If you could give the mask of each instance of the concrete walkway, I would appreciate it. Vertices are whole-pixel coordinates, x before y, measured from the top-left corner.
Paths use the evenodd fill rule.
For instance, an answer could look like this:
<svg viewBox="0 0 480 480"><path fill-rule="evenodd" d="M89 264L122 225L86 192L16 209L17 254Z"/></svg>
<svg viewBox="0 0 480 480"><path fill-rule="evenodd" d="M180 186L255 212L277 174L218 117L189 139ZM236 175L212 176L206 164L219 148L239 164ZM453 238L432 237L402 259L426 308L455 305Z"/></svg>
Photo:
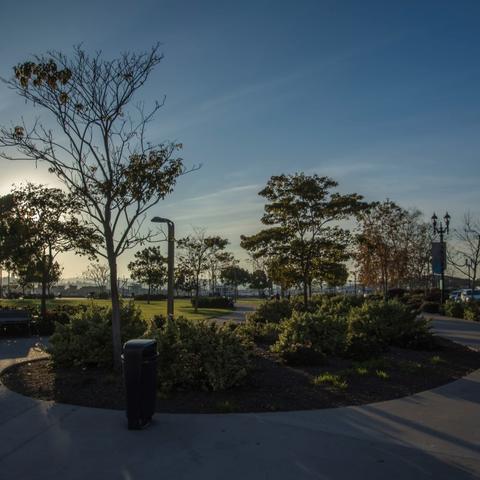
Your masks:
<svg viewBox="0 0 480 480"><path fill-rule="evenodd" d="M17 395L0 385L0 479L71 480L121 479L128 480L153 479L320 479L388 479L467 479L480 478L480 370L469 376L445 386L409 397L365 406L311 411L276 413L211 415L157 414L153 425L142 432L127 431L123 412L70 406L39 401ZM451 337L458 331L460 343L467 337L471 341L480 340L480 324L436 318L435 325L448 330ZM0 343L0 368L32 351L32 340L26 339Z"/></svg>
<svg viewBox="0 0 480 480"><path fill-rule="evenodd" d="M245 321L245 318L247 313L255 311L256 304L252 303L251 304L244 302L240 303L242 304L237 304L236 308L232 312L220 317L215 318L214 321L222 323L226 321L241 322Z"/></svg>

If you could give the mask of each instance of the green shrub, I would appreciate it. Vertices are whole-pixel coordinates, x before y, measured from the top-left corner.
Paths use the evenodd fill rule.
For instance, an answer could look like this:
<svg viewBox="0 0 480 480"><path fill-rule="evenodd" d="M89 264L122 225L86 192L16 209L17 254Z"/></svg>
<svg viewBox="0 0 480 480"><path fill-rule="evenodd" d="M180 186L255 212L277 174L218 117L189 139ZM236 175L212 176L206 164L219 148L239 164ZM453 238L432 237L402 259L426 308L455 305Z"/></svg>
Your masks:
<svg viewBox="0 0 480 480"><path fill-rule="evenodd" d="M234 309L234 302L232 298L222 297L198 297L198 308L213 308L230 309ZM195 304L195 300L193 297L191 301L193 307Z"/></svg>
<svg viewBox="0 0 480 480"><path fill-rule="evenodd" d="M267 345L273 345L278 339L280 327L278 323L260 323L249 320L237 325L237 334L244 336L248 341L258 344Z"/></svg>
<svg viewBox="0 0 480 480"><path fill-rule="evenodd" d="M361 297L351 295L349 296L344 295L328 296L326 295L322 297L322 302L318 303L317 311L323 314L338 316L346 316L352 308L360 306L364 303L364 299Z"/></svg>
<svg viewBox="0 0 480 480"><path fill-rule="evenodd" d="M421 306L420 310L425 313L429 313L438 314L440 311L440 303L432 301L424 301Z"/></svg>
<svg viewBox="0 0 480 480"><path fill-rule="evenodd" d="M111 326L111 309L96 306L92 306L71 317L70 322L65 324L56 323L54 332L49 341L49 350L55 365L61 367L69 367L74 366L111 368L113 364L112 333ZM140 309L135 307L133 303L121 304L120 314L122 342L143 336L147 324L143 321Z"/></svg>
<svg viewBox="0 0 480 480"><path fill-rule="evenodd" d="M249 314L247 314L247 319L252 322L259 323L280 323L284 319L288 318L292 315L293 309L292 303L284 298L279 300L270 300L262 303L257 307L256 311Z"/></svg>
<svg viewBox="0 0 480 480"><path fill-rule="evenodd" d="M461 318L463 318L464 312L464 304L461 302L456 302L452 300L447 300L445 303L444 307L445 315L452 317Z"/></svg>
<svg viewBox="0 0 480 480"><path fill-rule="evenodd" d="M347 351L348 355L357 358L368 358L379 354L391 345L407 348L428 348L432 345L433 339L426 320L419 318L406 306L395 300L385 301L366 302L363 306L352 309L348 316Z"/></svg>
<svg viewBox="0 0 480 480"><path fill-rule="evenodd" d="M140 301L149 301L147 300L154 301L162 301L167 299L167 296L164 294L156 293L154 294L149 294L151 295L145 294L140 294L134 295L134 299Z"/></svg>
<svg viewBox="0 0 480 480"><path fill-rule="evenodd" d="M465 305L463 315L464 320L469 320L478 321L480 318L480 310L478 304L475 302L470 302L466 304Z"/></svg>
<svg viewBox="0 0 480 480"><path fill-rule="evenodd" d="M327 355L343 353L346 336L347 326L345 318L338 315L324 314L320 310L315 313L305 312L294 312L291 318L284 321L280 324L278 341L272 347L272 351L278 354L286 363L298 365L317 364L322 363Z"/></svg>
<svg viewBox="0 0 480 480"><path fill-rule="evenodd" d="M50 335L54 332L56 322L64 325L70 322L71 316L67 312L55 310L51 311L49 309L44 317L39 317L38 321L35 324L35 330L38 334L43 335Z"/></svg>
<svg viewBox="0 0 480 480"><path fill-rule="evenodd" d="M228 325L218 325L214 323L203 321L193 321L180 317L176 319L166 319L161 327L149 331L149 335L153 335L157 339L159 356L158 371L159 386L162 391L167 392L174 389L187 390L197 389L214 391L227 389L241 383L247 375L250 362L250 345Z"/></svg>

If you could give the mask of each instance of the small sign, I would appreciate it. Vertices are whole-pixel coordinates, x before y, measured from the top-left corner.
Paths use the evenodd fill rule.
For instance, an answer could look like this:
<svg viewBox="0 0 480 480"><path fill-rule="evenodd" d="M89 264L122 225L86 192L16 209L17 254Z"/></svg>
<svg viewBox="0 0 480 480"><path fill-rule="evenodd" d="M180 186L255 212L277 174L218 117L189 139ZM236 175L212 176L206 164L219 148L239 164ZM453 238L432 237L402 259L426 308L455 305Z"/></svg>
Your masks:
<svg viewBox="0 0 480 480"><path fill-rule="evenodd" d="M445 271L446 265L446 242L432 242L432 270L433 274L440 274Z"/></svg>

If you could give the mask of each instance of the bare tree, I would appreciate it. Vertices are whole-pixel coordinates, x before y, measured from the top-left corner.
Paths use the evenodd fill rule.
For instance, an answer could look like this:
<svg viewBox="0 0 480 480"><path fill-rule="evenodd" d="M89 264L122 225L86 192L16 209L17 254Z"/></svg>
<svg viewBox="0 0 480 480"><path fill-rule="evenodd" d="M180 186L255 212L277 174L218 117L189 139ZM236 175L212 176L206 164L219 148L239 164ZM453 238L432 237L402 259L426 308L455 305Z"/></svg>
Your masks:
<svg viewBox="0 0 480 480"><path fill-rule="evenodd" d="M84 279L91 281L99 288L103 291L107 290L107 286L109 279L110 274L108 265L95 262L92 262L87 269L82 275Z"/></svg>
<svg viewBox="0 0 480 480"><path fill-rule="evenodd" d="M134 96L163 58L156 45L148 53L126 53L113 60L105 60L100 52L92 56L79 47L75 47L72 57L53 51L16 66L13 79L3 81L26 101L48 113L57 123L58 131L48 130L38 119L30 127L22 120L20 124L0 128L0 145L6 148L0 155L5 159L18 160L18 151L26 159L45 162L50 170L81 203L81 210L103 240L96 250L96 255L105 258L109 266L112 307L112 331L115 369L120 367L121 342L119 293L117 278L117 260L125 251L154 238L154 233L143 225L148 210L173 191L177 178L185 172L181 158L175 157L182 144L172 142L153 144L146 140L146 128L164 102L156 102L149 111L141 103L131 106Z"/></svg>
<svg viewBox="0 0 480 480"><path fill-rule="evenodd" d="M455 236L455 240L447 252L448 263L456 270L468 278L472 289L475 288L480 261L480 220L473 218L469 211L464 216L463 224L461 228L454 231Z"/></svg>

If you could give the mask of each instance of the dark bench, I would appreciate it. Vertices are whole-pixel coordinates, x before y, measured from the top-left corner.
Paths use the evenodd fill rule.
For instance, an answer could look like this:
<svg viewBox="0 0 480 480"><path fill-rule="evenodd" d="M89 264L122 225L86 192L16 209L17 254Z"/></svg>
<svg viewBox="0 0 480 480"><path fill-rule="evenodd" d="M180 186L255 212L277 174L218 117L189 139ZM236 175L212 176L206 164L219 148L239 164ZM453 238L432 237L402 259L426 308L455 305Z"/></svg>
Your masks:
<svg viewBox="0 0 480 480"><path fill-rule="evenodd" d="M30 335L30 330L32 318L30 312L25 310L17 309L0 309L0 327L5 327L13 325L26 325Z"/></svg>

